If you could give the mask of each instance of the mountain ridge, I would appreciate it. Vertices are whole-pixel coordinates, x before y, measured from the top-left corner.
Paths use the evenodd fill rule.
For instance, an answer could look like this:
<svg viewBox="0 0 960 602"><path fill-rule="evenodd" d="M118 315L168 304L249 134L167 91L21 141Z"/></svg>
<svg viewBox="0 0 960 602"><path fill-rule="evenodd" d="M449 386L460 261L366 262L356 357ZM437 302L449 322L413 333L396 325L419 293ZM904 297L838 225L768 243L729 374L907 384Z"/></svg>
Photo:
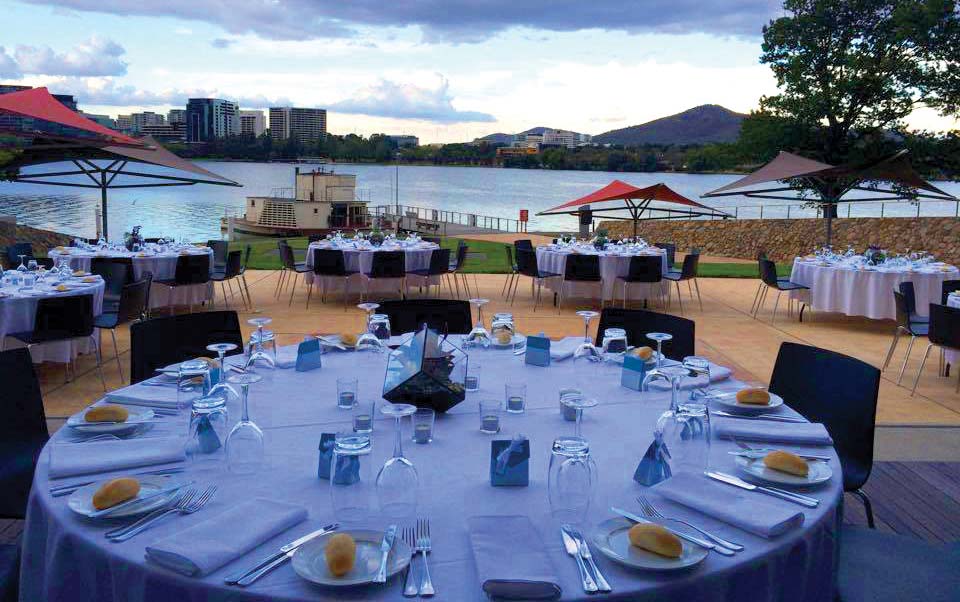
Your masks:
<svg viewBox="0 0 960 602"><path fill-rule="evenodd" d="M646 144L671 144L686 145L736 141L739 136L740 124L746 116L716 104L707 104L691 108L676 114L656 119L645 123L609 131L592 137L595 144L615 144L627 146L634 146Z"/></svg>

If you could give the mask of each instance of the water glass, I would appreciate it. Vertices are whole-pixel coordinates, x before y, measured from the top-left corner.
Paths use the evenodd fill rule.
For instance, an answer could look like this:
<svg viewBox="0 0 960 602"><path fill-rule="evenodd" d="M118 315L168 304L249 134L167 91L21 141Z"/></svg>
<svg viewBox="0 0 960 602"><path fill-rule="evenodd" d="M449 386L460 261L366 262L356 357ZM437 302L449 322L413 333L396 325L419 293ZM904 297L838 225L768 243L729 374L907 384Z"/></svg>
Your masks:
<svg viewBox="0 0 960 602"><path fill-rule="evenodd" d="M711 443L711 429L709 413L706 405L701 403L684 403L674 410L666 412L661 416L657 426L658 430L663 433L663 440L669 452L671 470L675 474L683 472L694 474L702 474L708 467Z"/></svg>
<svg viewBox="0 0 960 602"><path fill-rule="evenodd" d="M337 403L339 409L352 410L357 401L358 381L356 377L341 377L337 379Z"/></svg>
<svg viewBox="0 0 960 602"><path fill-rule="evenodd" d="M381 341L388 341L391 337L391 326L388 314L373 314L370 319L369 326L369 331Z"/></svg>
<svg viewBox="0 0 960 602"><path fill-rule="evenodd" d="M517 383L507 383L505 386L505 403L507 412L516 414L523 413L525 409L526 391L526 385Z"/></svg>
<svg viewBox="0 0 960 602"><path fill-rule="evenodd" d="M562 437L554 440L548 474L548 494L552 517L560 523L582 523L586 517L598 479L597 467L590 455L589 446L585 440Z"/></svg>
<svg viewBox="0 0 960 602"><path fill-rule="evenodd" d="M373 419L376 406L376 401L370 401L368 402L358 402L353 407L353 414L352 419L354 433L368 434L373 431Z"/></svg>
<svg viewBox="0 0 960 602"><path fill-rule="evenodd" d="M435 421L435 411L430 408L418 408L412 416L413 430L412 439L414 443L421 444L426 444L432 442L432 437Z"/></svg>
<svg viewBox="0 0 960 602"><path fill-rule="evenodd" d="M500 426L501 406L500 402L493 400L482 400L479 402L480 424L480 432L486 434L495 434L500 432Z"/></svg>
<svg viewBox="0 0 960 602"><path fill-rule="evenodd" d="M189 436L186 446L186 457L193 467L200 469L215 469L220 468L226 458L225 445L229 431L228 427L229 421L228 413L224 397L217 395L202 397L194 401L191 408L189 428Z"/></svg>
<svg viewBox="0 0 960 602"><path fill-rule="evenodd" d="M578 388L568 387L569 388L564 388L559 391L559 403L561 415L565 421L576 422L577 412L577 409L564 402L565 397L570 396L583 396L582 390Z"/></svg>
<svg viewBox="0 0 960 602"><path fill-rule="evenodd" d="M464 379L464 387L467 392L475 392L479 390L480 386L480 379L482 371L482 367L480 363L476 362L468 362L467 373Z"/></svg>
<svg viewBox="0 0 960 602"><path fill-rule="evenodd" d="M625 352L627 348L627 334L624 328L608 328L604 330L602 345L602 349L604 353L617 354Z"/></svg>
<svg viewBox="0 0 960 602"><path fill-rule="evenodd" d="M699 356L687 356L683 358L682 366L688 370L690 377L697 379L703 384L692 391L690 397L693 399L701 395L709 396L710 380L711 376L710 371L710 363L707 358Z"/></svg>
<svg viewBox="0 0 960 602"><path fill-rule="evenodd" d="M361 524L368 519L372 505L373 488L372 469L370 455L372 447L370 436L366 434L354 433L337 433L331 458L330 479L331 504L335 518L342 523L357 525Z"/></svg>

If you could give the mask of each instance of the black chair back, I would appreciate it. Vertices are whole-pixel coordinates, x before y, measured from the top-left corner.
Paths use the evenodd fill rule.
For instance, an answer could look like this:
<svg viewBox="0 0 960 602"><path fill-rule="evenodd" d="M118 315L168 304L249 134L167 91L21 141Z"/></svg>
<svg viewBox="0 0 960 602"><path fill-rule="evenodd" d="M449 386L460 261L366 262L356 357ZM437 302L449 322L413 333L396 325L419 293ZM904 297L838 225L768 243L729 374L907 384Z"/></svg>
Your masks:
<svg viewBox="0 0 960 602"><path fill-rule="evenodd" d="M960 349L960 308L930 303L929 341L937 345L954 349Z"/></svg>
<svg viewBox="0 0 960 602"><path fill-rule="evenodd" d="M652 283L661 282L662 278L662 259L659 255L653 256L647 256L640 255L631 257L626 278L631 282L641 282Z"/></svg>
<svg viewBox="0 0 960 602"><path fill-rule="evenodd" d="M432 251L429 268L428 268L429 275L441 275L448 272L450 263L451 249L447 248L448 249L436 249Z"/></svg>
<svg viewBox="0 0 960 602"><path fill-rule="evenodd" d="M401 300L381 301L378 311L389 316L391 325L391 331L398 334L417 331L425 322L431 328L441 333L458 334L468 334L472 328L470 302L459 300L431 299Z"/></svg>
<svg viewBox="0 0 960 602"><path fill-rule="evenodd" d="M20 265L20 255L24 255L24 261L27 261L33 257L32 243L27 242L21 242L6 246L6 252L7 266L14 269Z"/></svg>
<svg viewBox="0 0 960 602"><path fill-rule="evenodd" d="M405 275L405 253L402 251L379 251L374 254L369 277L374 278L403 278Z"/></svg>
<svg viewBox="0 0 960 602"><path fill-rule="evenodd" d="M458 244L456 259L455 269L460 270L465 263L468 251L468 246L461 240Z"/></svg>
<svg viewBox="0 0 960 602"><path fill-rule="evenodd" d="M880 381L880 370L858 359L835 352L811 346L787 342L781 344L768 389L783 398L786 403L810 421L823 423L832 438L841 462L845 490L857 490L867 481L872 467L876 410Z"/></svg>
<svg viewBox="0 0 960 602"><path fill-rule="evenodd" d="M894 290L896 319L898 325L910 330L910 316L908 308L908 303L905 297L901 292Z"/></svg>
<svg viewBox="0 0 960 602"><path fill-rule="evenodd" d="M517 271L517 265L514 260L513 255L513 247L509 245L504 245L505 252L507 257L507 264L510 269L515 272Z"/></svg>
<svg viewBox="0 0 960 602"><path fill-rule="evenodd" d="M758 259L760 277L764 284L774 288L778 288L776 266L773 261L766 259Z"/></svg>
<svg viewBox="0 0 960 602"><path fill-rule="evenodd" d="M214 311L208 312L161 317L132 323L130 327L131 353L131 383L136 383L156 375L156 370L170 364L201 356L216 357L213 352L207 351L206 346L215 343L234 343L238 348L226 355L236 355L244 352L244 343L236 311Z"/></svg>
<svg viewBox="0 0 960 602"><path fill-rule="evenodd" d="M666 250L668 267L668 270L672 270L675 264L676 250L676 245L672 243L664 242L659 243L654 243L654 246Z"/></svg>
<svg viewBox="0 0 960 602"><path fill-rule="evenodd" d="M31 339L34 343L92 336L94 327L93 295L71 295L61 297L41 298L38 302Z"/></svg>
<svg viewBox="0 0 960 602"><path fill-rule="evenodd" d="M241 269L241 274L245 272L248 266L250 257L252 250L252 246L248 244L245 249L244 254L243 263Z"/></svg>
<svg viewBox="0 0 960 602"><path fill-rule="evenodd" d="M623 328L627 333L628 344L636 347L645 346L656 348L655 342L646 338L646 334L653 332L664 332L673 335L673 340L663 342L662 347L663 354L668 358L680 361L685 357L695 354L695 322L685 318L646 310L613 308L609 307L602 310L596 340L596 345L602 345L603 331L608 328Z"/></svg>
<svg viewBox="0 0 960 602"><path fill-rule="evenodd" d="M0 380L4 388L4 399L0 406L0 504L0 519L25 519L27 504L38 457L49 437L40 388L29 351L24 347L0 352Z"/></svg>
<svg viewBox="0 0 960 602"><path fill-rule="evenodd" d="M175 272L175 283L178 285L202 284L210 281L210 256L207 254L200 254L196 255L182 255L178 257Z"/></svg>
<svg viewBox="0 0 960 602"><path fill-rule="evenodd" d="M564 276L564 280L571 281L597 281L601 280L599 257L598 255L589 255L571 254L566 257Z"/></svg>
<svg viewBox="0 0 960 602"><path fill-rule="evenodd" d="M330 276L341 277L346 275L346 271L344 254L342 250L332 249L319 249L315 248L313 251L313 273L319 276Z"/></svg>
<svg viewBox="0 0 960 602"><path fill-rule="evenodd" d="M916 313L916 297L914 283L911 281L906 281L898 283L898 288L900 292L906 300L908 313L912 315Z"/></svg>
<svg viewBox="0 0 960 602"><path fill-rule="evenodd" d="M228 242L223 240L207 240L207 246L213 250L213 257L214 265L223 265L227 263L228 249Z"/></svg>
<svg viewBox="0 0 960 602"><path fill-rule="evenodd" d="M528 239L519 239L514 241L514 246L516 250L533 250L532 240Z"/></svg>
<svg viewBox="0 0 960 602"><path fill-rule="evenodd" d="M122 323L133 320L144 318L146 314L152 275L147 278L124 286L120 295L118 314L118 323Z"/></svg>
<svg viewBox="0 0 960 602"><path fill-rule="evenodd" d="M318 242L324 238L324 236L320 234L310 234L312 235L308 235L308 244L311 243Z"/></svg>
<svg viewBox="0 0 960 602"><path fill-rule="evenodd" d="M109 295L118 296L122 293L123 287L134 281L134 272L131 258L119 258L95 257L91 259L90 268L91 273L98 275L105 280L105 294Z"/></svg>
<svg viewBox="0 0 960 602"><path fill-rule="evenodd" d="M942 282L941 299L941 304L947 305L948 297L950 293L960 290L960 280L946 280Z"/></svg>
<svg viewBox="0 0 960 602"><path fill-rule="evenodd" d="M681 270L681 279L686 280L691 279L696 277L698 272L699 259L700 257L698 250L696 253L692 252L686 255L684 258ZM774 275L775 273L775 263L774 265Z"/></svg>
<svg viewBox="0 0 960 602"><path fill-rule="evenodd" d="M234 251L230 251L227 256L225 270L225 278L228 279L238 276L242 271L243 252L239 250Z"/></svg>

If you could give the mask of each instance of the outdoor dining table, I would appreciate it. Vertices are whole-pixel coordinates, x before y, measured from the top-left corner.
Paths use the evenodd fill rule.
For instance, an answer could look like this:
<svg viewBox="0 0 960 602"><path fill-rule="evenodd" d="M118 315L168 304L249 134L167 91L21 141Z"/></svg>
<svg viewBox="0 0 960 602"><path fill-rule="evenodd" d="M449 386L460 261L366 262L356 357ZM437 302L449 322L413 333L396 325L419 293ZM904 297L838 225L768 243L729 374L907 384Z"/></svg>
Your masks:
<svg viewBox="0 0 960 602"><path fill-rule="evenodd" d="M438 244L422 241L410 245L394 244L388 244L378 247L373 247L366 244L355 243L351 241L340 244L335 244L328 241L317 241L308 246L306 257L306 267L313 268L313 249L338 249L343 251L346 270L365 274L369 273L376 253L387 251L403 251L405 258L405 268L407 272L418 270L424 270L429 268L433 250L440 248ZM382 292L395 291L395 285L388 281L381 282L371 281L366 284L368 292ZM307 284L312 283L315 275L310 271L303 275Z"/></svg>
<svg viewBox="0 0 960 602"><path fill-rule="evenodd" d="M887 268L883 266L855 266L845 263L836 264L812 258L798 257L794 261L790 278L792 282L807 286L810 290L796 290L789 293L791 298L807 304L817 311L841 313L850 316L861 316L873 319L896 319L896 310L893 292L901 282L914 282L917 314L927 316L929 303L939 303L941 299L941 289L943 280L959 278L957 267L940 264L919 268Z"/></svg>
<svg viewBox="0 0 960 602"><path fill-rule="evenodd" d="M161 250L155 245L149 243L143 251L121 251L110 249L85 250L72 247L55 248L48 250L48 256L55 259L63 257L69 258L71 269L89 271L92 259L98 257L131 259L135 279L140 279L145 272L151 272L154 280L174 280L178 258L181 252L192 255L208 254L210 258L210 273L214 271L213 249L209 247L200 247L190 246L182 251L174 250ZM198 305L213 298L214 291L212 282L185 286L169 287L154 282L150 291L150 309L180 306Z"/></svg>
<svg viewBox="0 0 960 602"><path fill-rule="evenodd" d="M470 350L469 362L483 364L480 390L436 419L433 442L422 446L411 443L408 419L404 419L404 452L419 472L418 516L431 519L432 531L431 573L439 601L484 601L470 541L467 518L483 515L528 516L539 534L565 600L599 599L583 593L574 560L566 555L548 503L547 475L553 439L574 429L559 413L558 389L577 385L601 403L584 411L582 429L600 473L583 531L588 537L599 522L612 517L611 504L638 512L637 495L647 495L668 515L683 518L746 547L731 558L712 553L696 568L666 573L638 571L615 564L594 549L594 557L615 591L599 598L623 600L832 600L842 479L837 458L831 447L811 448L830 455L835 476L823 486L806 492L821 501L814 510L736 488L742 513L751 513L751 502L780 504L803 514L804 524L768 540L668 501L631 478L652 437L654 425L669 404L669 393L643 393L620 387L617 368L564 360L545 368L527 365L510 350ZM317 478L318 444L322 434L350 430L351 412L336 408L336 376L359 377L358 399L380 403L387 355L373 352L333 352L322 355L322 368L307 372L257 369L265 378L250 388L250 416L266 433L266 465L257 475L241 477L220 469L203 471L188 465L182 478L196 481L197 486L219 485L215 498L198 513L171 518L123 544L104 539L105 525L82 519L67 508L67 497L51 498L49 487L72 479L49 479L50 456L93 443L69 443L62 430L53 437L41 455L30 500L23 538L21 601L49 600L110 602L244 600L311 601L403 599L399 579L355 588L324 588L300 579L288 562L245 589L224 585L224 576L244 569L289 541L334 521L329 482ZM186 577L144 559L145 547L256 497L303 505L308 519L203 577ZM491 487L489 477L492 439L508 439L522 432L530 441L530 482L528 487ZM503 415L500 435L492 436L479 433L478 399L503 399L505 381L528 383L526 413ZM374 423L372 460L374 471L392 454L394 419L381 415ZM711 469L735 472L731 441L714 440L710 452ZM372 508L366 527L383 530L389 521ZM186 429L183 419L166 419L154 430ZM142 438L121 442L133 447L151 440ZM229 403L231 421L239 415L235 401ZM412 526L412 518L399 526Z"/></svg>
<svg viewBox="0 0 960 602"><path fill-rule="evenodd" d="M616 245L609 245L607 250L597 251L590 247L582 245L577 248L576 253L587 255L599 255L602 284L602 300L609 300L623 298L622 283L618 284L617 277L628 275L630 260L634 255L659 255L662 259L662 274L666 274L669 269L666 250L655 247L648 247L637 252L620 250ZM567 257L575 252L572 248L554 245L544 245L536 248L538 267L542 271L564 275ZM562 284L562 278L551 278L544 281L546 287L555 292L559 291L561 286L566 286L563 297L590 298L596 297L596 286L592 283L583 283L579 282ZM649 298L654 300L658 294L667 292L669 281L665 279L659 284L630 284L628 294L631 299ZM655 287L660 287L660 292L656 291Z"/></svg>

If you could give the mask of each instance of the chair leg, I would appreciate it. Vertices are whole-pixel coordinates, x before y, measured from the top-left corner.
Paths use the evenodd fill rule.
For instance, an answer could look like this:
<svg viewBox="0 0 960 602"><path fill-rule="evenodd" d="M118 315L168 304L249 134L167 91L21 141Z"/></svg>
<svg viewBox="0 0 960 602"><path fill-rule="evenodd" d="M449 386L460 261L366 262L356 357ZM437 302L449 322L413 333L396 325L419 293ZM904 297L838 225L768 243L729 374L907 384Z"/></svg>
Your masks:
<svg viewBox="0 0 960 602"><path fill-rule="evenodd" d="M97 367L99 375L103 388L106 393L107 389L108 391L105 379L102 366L102 358L100 346L92 334L91 337L95 345L95 352L97 363Z"/></svg>
<svg viewBox="0 0 960 602"><path fill-rule="evenodd" d="M677 294L680 311L681 315L685 314L684 313L682 301L682 296L680 288L679 281L675 281L676 286Z"/></svg>
<svg viewBox="0 0 960 602"><path fill-rule="evenodd" d="M115 356L118 367L121 383L125 382L123 374L122 365L119 356L119 350L115 333L115 329L110 329L113 345L115 349Z"/></svg>
<svg viewBox="0 0 960 602"><path fill-rule="evenodd" d="M293 285L290 289L290 295L288 305L288 307L292 306L292 303L293 299L296 289L296 277L295 275L290 278L293 280Z"/></svg>
<svg viewBox="0 0 960 602"><path fill-rule="evenodd" d="M868 496L860 489L850 492L858 497L863 503L867 519L869 529L875 529L875 521L871 502Z"/></svg>
<svg viewBox="0 0 960 602"><path fill-rule="evenodd" d="M225 285L223 281L221 281L221 290L224 301L225 308L229 309L229 300L227 296L226 291Z"/></svg>
<svg viewBox="0 0 960 602"><path fill-rule="evenodd" d="M306 309L309 309L309 304L311 299L313 286L313 281L311 280L308 287L308 295L306 301Z"/></svg>
<svg viewBox="0 0 960 602"><path fill-rule="evenodd" d="M901 333L903 327L897 326L895 330L894 336L890 346L884 362L882 366L881 371L886 370L892 358L892 356L898 343Z"/></svg>
<svg viewBox="0 0 960 602"><path fill-rule="evenodd" d="M249 290L248 284L244 273L241 277L243 288L245 289L247 298L249 303L249 310L252 312L254 308L253 300Z"/></svg>
<svg viewBox="0 0 960 602"><path fill-rule="evenodd" d="M778 306L779 302L780 299L782 295L782 291L778 291L778 294L776 298L771 319L771 325L774 324Z"/></svg>
<svg viewBox="0 0 960 602"><path fill-rule="evenodd" d="M933 343L929 343L926 348L911 391L911 397L913 397L915 393L918 383L930 351L933 346Z"/></svg>
<svg viewBox="0 0 960 602"><path fill-rule="evenodd" d="M912 350L913 344L917 338L911 334L911 336L901 368L900 372L898 377L897 384L900 385Z"/></svg>
<svg viewBox="0 0 960 602"><path fill-rule="evenodd" d="M750 311L751 315L754 313L754 309L758 301L763 287L762 280L758 285L751 307Z"/></svg>
<svg viewBox="0 0 960 602"><path fill-rule="evenodd" d="M699 289L698 282L696 278L692 278L693 284L697 296L698 302L701 312L703 311L702 300L701 295Z"/></svg>

